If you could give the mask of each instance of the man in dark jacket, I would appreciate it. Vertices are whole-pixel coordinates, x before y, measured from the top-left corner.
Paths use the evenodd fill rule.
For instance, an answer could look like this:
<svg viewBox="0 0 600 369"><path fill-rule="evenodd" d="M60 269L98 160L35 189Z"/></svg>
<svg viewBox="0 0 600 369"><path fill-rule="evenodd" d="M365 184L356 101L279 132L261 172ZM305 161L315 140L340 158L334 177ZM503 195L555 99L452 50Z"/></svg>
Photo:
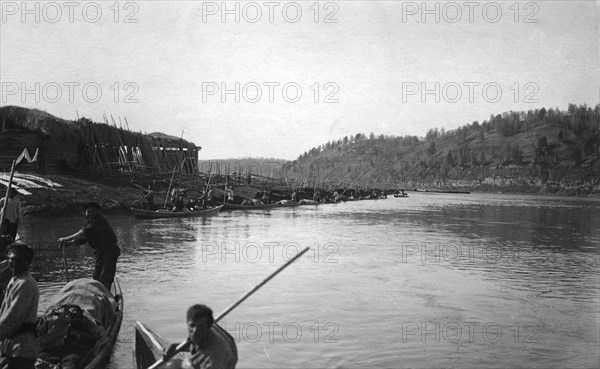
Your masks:
<svg viewBox="0 0 600 369"><path fill-rule="evenodd" d="M95 251L95 267L93 279L98 280L110 290L116 271L116 266L117 260L120 255L120 250L117 244L117 239L113 230L105 218L99 214L100 205L93 202L84 206L86 220L82 228L74 234L66 237L59 238L58 242L61 248L68 244L75 245L80 245L87 242Z"/></svg>

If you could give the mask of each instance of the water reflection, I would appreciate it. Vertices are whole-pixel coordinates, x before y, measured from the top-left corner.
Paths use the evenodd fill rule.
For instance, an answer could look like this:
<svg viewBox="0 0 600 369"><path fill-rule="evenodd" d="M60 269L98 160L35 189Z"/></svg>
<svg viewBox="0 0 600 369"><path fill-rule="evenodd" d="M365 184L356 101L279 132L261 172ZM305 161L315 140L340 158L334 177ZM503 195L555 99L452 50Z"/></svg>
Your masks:
<svg viewBox="0 0 600 369"><path fill-rule="evenodd" d="M113 360L112 368L131 368L131 333L134 320L142 320L175 342L184 336L183 314L190 303L207 302L217 312L228 306L306 245L314 248L228 316L223 323L239 340L240 368L319 367L397 367L399 362L408 367L594 367L598 363L599 263L600 201L527 196L414 194L409 198L359 202L255 212L224 212L213 218L140 221L128 216L108 217L119 238L123 254L119 261L118 273L124 289L126 306L124 326ZM47 220L26 224L25 232L43 257L35 267L45 301L63 284L62 256L54 245L57 237L77 231L82 218ZM91 251L83 247L70 249L67 256L71 274L80 277L92 275L93 259ZM502 337L495 343L482 336L481 327L494 323L504 331ZM300 329L304 335L294 343L281 331L286 324ZM446 340L450 328L459 326L464 334L458 341ZM250 340L249 328L263 327L263 337ZM469 328L480 327L471 341L465 338ZM270 337L267 322L278 323ZM423 336L422 328L433 328L432 334Z"/></svg>

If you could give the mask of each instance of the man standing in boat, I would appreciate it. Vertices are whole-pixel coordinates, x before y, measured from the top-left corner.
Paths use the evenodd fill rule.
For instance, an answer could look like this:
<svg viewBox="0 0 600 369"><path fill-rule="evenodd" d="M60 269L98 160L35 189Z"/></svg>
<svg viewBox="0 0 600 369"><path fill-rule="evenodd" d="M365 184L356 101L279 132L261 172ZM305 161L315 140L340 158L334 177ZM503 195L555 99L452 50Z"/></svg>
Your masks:
<svg viewBox="0 0 600 369"><path fill-rule="evenodd" d="M154 192L151 185L148 185L147 189L143 192L142 205L142 209L147 210L153 210L154 206Z"/></svg>
<svg viewBox="0 0 600 369"><path fill-rule="evenodd" d="M66 245L80 245L87 242L95 251L95 267L93 275L93 279L99 281L110 290L116 271L117 260L120 255L120 250L117 244L117 239L113 230L105 218L99 214L100 205L96 203L92 202L84 206L86 220L82 228L76 233L66 237L62 237L58 239L58 243L62 248Z"/></svg>
<svg viewBox="0 0 600 369"><path fill-rule="evenodd" d="M228 186L225 192L226 203L233 203L234 199L234 195L233 191L232 186Z"/></svg>
<svg viewBox="0 0 600 369"><path fill-rule="evenodd" d="M204 305L193 305L188 310L186 316L188 331L188 339L190 343L188 350L192 353L187 366L183 365L181 366L196 369L234 369L238 359L237 350L234 339L226 332L222 329L213 326L214 320L212 310ZM166 359L172 357L176 350L177 344L171 344L166 349L164 354Z"/></svg>
<svg viewBox="0 0 600 369"><path fill-rule="evenodd" d="M0 307L0 355L6 359L7 369L34 369L38 346L36 334L36 325L39 295L38 285L29 272L29 268L34 256L34 252L29 246L19 243L12 243L7 249L9 267L13 275L8 285L4 299Z"/></svg>
<svg viewBox="0 0 600 369"><path fill-rule="evenodd" d="M213 192L212 185L208 185L207 190L205 197L206 208L207 207L212 207L214 206L213 201Z"/></svg>

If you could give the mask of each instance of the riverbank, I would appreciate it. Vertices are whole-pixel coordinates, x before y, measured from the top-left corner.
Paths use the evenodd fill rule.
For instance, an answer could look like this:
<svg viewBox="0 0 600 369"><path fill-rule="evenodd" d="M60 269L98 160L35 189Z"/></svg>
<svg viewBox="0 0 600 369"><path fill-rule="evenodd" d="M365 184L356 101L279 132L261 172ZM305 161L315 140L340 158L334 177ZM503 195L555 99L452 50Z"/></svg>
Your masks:
<svg viewBox="0 0 600 369"><path fill-rule="evenodd" d="M36 187L26 187L24 192L29 193L20 195L24 216L39 217L67 217L81 214L82 205L88 202L96 202L100 204L105 214L128 214L131 207L139 207L142 196L142 190L139 185L132 183L128 185L100 183L89 180L71 176L48 175L41 177L37 181L29 180L36 183ZM559 188L551 185L539 186L529 186L514 184L505 184L504 186L492 185L437 187L432 188L424 187L422 191L440 192L449 191L466 191L476 193L505 193L553 196L565 196L589 198L600 198L600 191L578 186L571 188ZM263 188L259 185L234 184L235 203L239 203L244 198L254 198ZM156 189L154 203L158 206L164 205L168 183ZM272 188L272 198L276 201L290 196L289 190L285 188ZM213 185L214 194L217 199L223 198L223 185ZM188 185L188 196L199 196L199 191Z"/></svg>
<svg viewBox="0 0 600 369"><path fill-rule="evenodd" d="M65 217L81 214L83 204L90 202L96 202L100 204L104 214L128 214L131 207L140 207L143 193L142 189L139 185L132 183L128 185L101 183L86 179L71 176L49 175L47 176L26 176L27 185L20 187L20 199L24 216L45 217ZM242 198L254 198L257 192L263 191L260 186L244 185L233 185L236 202L241 202ZM160 183L155 190L154 204L159 207L164 205L169 183ZM287 189L277 188L272 188L272 198L277 201L282 198L290 198ZM218 200L223 197L224 189L222 185L213 185L214 196ZM187 196L198 196L200 192L197 186L186 186ZM5 191L5 187L0 185L0 191ZM18 179L25 181L22 177Z"/></svg>
<svg viewBox="0 0 600 369"><path fill-rule="evenodd" d="M483 193L520 194L533 195L558 196L571 197L594 198L600 198L600 186L587 183L567 185L555 183L537 184L533 184L522 181L518 182L514 181L505 181L504 183L496 184L489 183L455 184L448 186L425 186L417 188L421 192L438 192L455 193L460 192Z"/></svg>

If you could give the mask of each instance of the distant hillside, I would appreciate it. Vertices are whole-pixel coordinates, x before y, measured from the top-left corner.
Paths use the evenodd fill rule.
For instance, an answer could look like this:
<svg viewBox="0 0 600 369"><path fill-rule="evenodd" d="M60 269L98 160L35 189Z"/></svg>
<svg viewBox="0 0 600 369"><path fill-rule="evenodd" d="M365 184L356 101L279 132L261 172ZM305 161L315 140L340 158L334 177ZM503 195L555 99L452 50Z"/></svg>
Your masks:
<svg viewBox="0 0 600 369"><path fill-rule="evenodd" d="M524 112L507 112L493 116L483 122L475 122L450 131L432 129L422 138L414 136L403 137L366 135L361 133L313 148L285 166L283 172L305 183L359 185L371 187L436 188L442 189L461 188L501 191L520 191L528 192L570 190L573 194L599 193L600 165L600 104L593 108L570 104L567 111L543 108Z"/></svg>

